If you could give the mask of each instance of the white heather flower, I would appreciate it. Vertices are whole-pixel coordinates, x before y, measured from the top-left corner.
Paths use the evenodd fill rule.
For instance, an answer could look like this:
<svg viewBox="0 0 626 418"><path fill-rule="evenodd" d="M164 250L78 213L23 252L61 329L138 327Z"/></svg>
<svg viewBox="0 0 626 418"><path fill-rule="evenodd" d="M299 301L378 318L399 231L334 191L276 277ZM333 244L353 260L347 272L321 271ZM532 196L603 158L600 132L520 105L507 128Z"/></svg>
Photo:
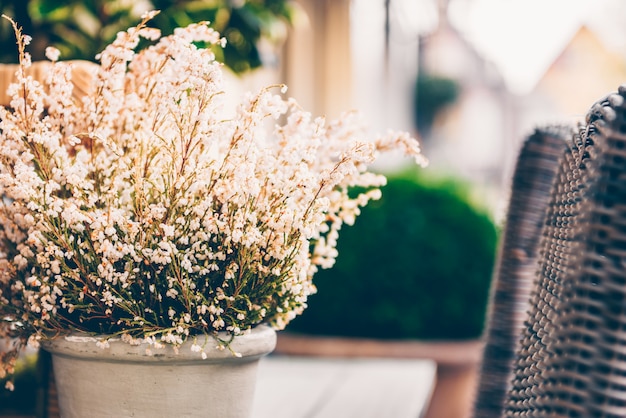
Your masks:
<svg viewBox="0 0 626 418"><path fill-rule="evenodd" d="M238 335L241 333L241 329L239 327L233 326L229 326L225 329L230 332L234 335Z"/></svg>
<svg viewBox="0 0 626 418"><path fill-rule="evenodd" d="M155 28L149 28L145 27L147 28L143 28L139 31L139 35L148 40L154 41L158 39L161 35L161 31L159 29Z"/></svg>
<svg viewBox="0 0 626 418"><path fill-rule="evenodd" d="M160 227L163 233L164 238L170 238L174 237L175 231L175 227L171 225L163 224L161 224Z"/></svg>
<svg viewBox="0 0 626 418"><path fill-rule="evenodd" d="M28 265L28 259L20 254L14 255L13 262L17 270L21 270L25 269Z"/></svg>
<svg viewBox="0 0 626 418"><path fill-rule="evenodd" d="M156 10L150 10L145 12L141 15L141 19L144 20L151 20L160 12Z"/></svg>
<svg viewBox="0 0 626 418"><path fill-rule="evenodd" d="M108 340L104 339L100 339L96 341L96 346L102 349L109 348L110 346Z"/></svg>
<svg viewBox="0 0 626 418"><path fill-rule="evenodd" d="M45 51L45 55L49 60L54 62L58 61L60 55L60 51L56 48L52 47L48 46Z"/></svg>
<svg viewBox="0 0 626 418"><path fill-rule="evenodd" d="M60 274L61 270L60 269L60 261L57 259L53 260L52 260L50 265L50 269L53 274Z"/></svg>

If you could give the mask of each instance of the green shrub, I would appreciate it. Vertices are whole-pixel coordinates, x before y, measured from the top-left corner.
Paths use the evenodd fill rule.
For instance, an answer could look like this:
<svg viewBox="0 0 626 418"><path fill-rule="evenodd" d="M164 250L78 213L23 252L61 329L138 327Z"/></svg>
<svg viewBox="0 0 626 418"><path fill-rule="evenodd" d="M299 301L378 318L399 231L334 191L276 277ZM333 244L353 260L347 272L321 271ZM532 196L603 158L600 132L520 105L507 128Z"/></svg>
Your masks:
<svg viewBox="0 0 626 418"><path fill-rule="evenodd" d="M356 225L342 229L338 245L339 256L333 269L319 271L313 280L319 291L309 299L309 307L302 316L294 320L288 330L300 333L379 338L410 339L461 339L478 337L482 331L486 304L496 249L497 231L490 217L470 203L465 193L466 185L450 180L433 182L416 175L405 174L390 178L383 190L383 198L368 205L357 219Z"/></svg>

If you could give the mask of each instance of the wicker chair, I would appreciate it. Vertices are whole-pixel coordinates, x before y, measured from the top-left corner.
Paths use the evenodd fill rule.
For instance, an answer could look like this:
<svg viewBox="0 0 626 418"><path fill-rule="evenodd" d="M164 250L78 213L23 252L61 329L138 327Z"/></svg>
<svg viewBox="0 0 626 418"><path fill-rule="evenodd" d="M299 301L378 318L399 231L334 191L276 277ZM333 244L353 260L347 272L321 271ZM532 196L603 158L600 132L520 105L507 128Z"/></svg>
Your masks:
<svg viewBox="0 0 626 418"><path fill-rule="evenodd" d="M540 239L538 258L525 325L522 329L520 346L515 359L511 384L495 383L496 377L489 376L491 367L507 376L511 343L508 334L498 335L499 324L504 321L516 327L511 311L519 299L526 291L521 290L529 280L515 274L496 285L492 307L495 320L491 321L488 335L494 345L487 353L483 368L485 372L476 403L475 416L480 418L495 416L518 417L626 417L626 86L591 106L585 122L558 160L558 170L549 196ZM508 239L512 239L506 231L504 249ZM503 393L510 385L510 390L503 399ZM495 340L501 337L502 346Z"/></svg>
<svg viewBox="0 0 626 418"><path fill-rule="evenodd" d="M552 193L543 234L542 254L529 314L506 411L507 417L538 416L575 417L626 417L626 280L626 88L621 87L618 92L596 103L587 115L586 124L575 138L574 144L561 160L556 182Z"/></svg>
<svg viewBox="0 0 626 418"><path fill-rule="evenodd" d="M519 348L517 344L523 328L524 315L529 308L528 303L533 276L536 270L539 239L552 185L556 174L559 158L563 155L574 132L573 128L565 126L556 126L543 129L538 129L526 139L518 157L511 187L511 195L507 217L496 268L490 301L487 329L485 335L485 345L479 377L478 391L475 403L474 416L484 418L501 416L504 408L504 400L512 375L514 355Z"/></svg>

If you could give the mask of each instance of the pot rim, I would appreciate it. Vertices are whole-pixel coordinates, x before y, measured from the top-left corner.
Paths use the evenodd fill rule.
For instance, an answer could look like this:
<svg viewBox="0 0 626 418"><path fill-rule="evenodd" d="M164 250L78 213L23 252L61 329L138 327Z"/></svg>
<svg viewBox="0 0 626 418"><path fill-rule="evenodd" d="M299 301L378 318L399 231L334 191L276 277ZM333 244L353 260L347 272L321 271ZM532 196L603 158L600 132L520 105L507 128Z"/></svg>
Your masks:
<svg viewBox="0 0 626 418"><path fill-rule="evenodd" d="M268 325L262 324L253 328L245 334L235 336L226 347L219 348L220 343L214 336L202 334L195 336L191 336L177 349L170 344L161 343L161 347L157 348L152 344L144 342L137 344L132 344L123 341L118 337L109 338L105 335L93 335L74 333L40 341L41 347L55 356L79 358L87 360L96 360L115 363L140 361L149 363L196 362L252 361L268 354L273 351L276 345L276 331ZM218 333L219 338L226 342L230 340L230 335L226 333ZM200 346L202 350L191 350L194 344Z"/></svg>

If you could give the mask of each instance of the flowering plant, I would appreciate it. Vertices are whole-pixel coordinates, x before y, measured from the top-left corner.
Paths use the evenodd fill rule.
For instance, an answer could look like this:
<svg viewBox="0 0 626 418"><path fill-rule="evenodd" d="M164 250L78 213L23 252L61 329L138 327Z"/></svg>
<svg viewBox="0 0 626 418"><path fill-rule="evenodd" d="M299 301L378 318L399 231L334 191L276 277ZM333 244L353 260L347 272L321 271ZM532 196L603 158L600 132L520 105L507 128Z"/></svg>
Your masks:
<svg viewBox="0 0 626 418"><path fill-rule="evenodd" d="M79 102L72 96L71 65L57 60L58 52L50 49L47 57L54 62L43 85L25 75L31 61L25 49L29 40L15 24L20 62L15 83L10 86L11 108L0 108L0 264L0 337L13 338L16 346L0 354L0 376L10 371L18 350L27 343L73 331L120 336L124 339L177 345L198 335L237 335L262 322L281 329L306 307L307 297L315 291L311 279L317 268L331 267L337 254L335 249L340 225L352 223L363 205L379 196L385 177L368 172L366 165L381 151L402 148L423 164L418 143L405 132L363 141L363 132L350 115L330 124L303 111L296 102L268 88L247 96L230 115L224 105L221 67L210 50L195 47L196 40L218 44L223 40L205 23L193 24L166 37L145 25L154 13L149 13L140 25L121 33L101 54L90 92ZM140 37L152 41L152 46L135 53ZM367 190L355 196L348 192L353 185Z"/></svg>

